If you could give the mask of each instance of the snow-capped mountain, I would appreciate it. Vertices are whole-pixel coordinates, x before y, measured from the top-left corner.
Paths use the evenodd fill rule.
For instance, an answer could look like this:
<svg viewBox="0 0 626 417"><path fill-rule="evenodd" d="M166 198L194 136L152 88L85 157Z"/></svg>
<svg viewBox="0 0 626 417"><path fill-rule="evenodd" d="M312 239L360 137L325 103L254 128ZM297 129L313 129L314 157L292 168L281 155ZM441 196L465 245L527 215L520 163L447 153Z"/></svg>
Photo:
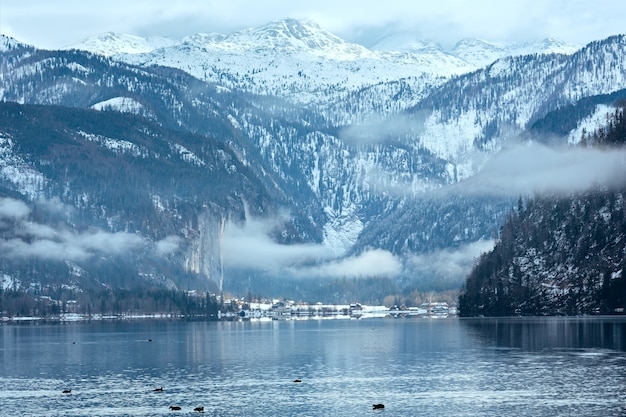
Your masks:
<svg viewBox="0 0 626 417"><path fill-rule="evenodd" d="M521 45L502 45L475 40L463 40L448 52L435 44L422 41L409 34L390 35L379 41L371 48L348 42L321 28L315 22L286 19L255 28L238 31L225 36L216 34L195 34L169 45L131 36L107 34L95 37L73 47L114 57L133 64L146 65L156 64L179 68L203 80L220 84L226 87L256 94L280 96L296 103L314 103L318 105L330 105L344 99L350 93L382 83L402 81L410 84L414 95L419 100L426 93L425 89L442 83L451 76L469 72L489 64L502 57L533 53L571 53L577 48L552 39L541 43Z"/></svg>
<svg viewBox="0 0 626 417"><path fill-rule="evenodd" d="M478 149L492 153L499 151L503 139L521 132L532 122L544 116L550 111L566 105L571 105L586 97L614 92L626 88L626 37L622 35L591 43L572 55L531 55L503 58L481 70L455 78L435 90L410 112L418 115L423 128L419 143L436 155L450 161L460 161L456 168L458 178L468 178L481 168L473 166L472 153Z"/></svg>
<svg viewBox="0 0 626 417"><path fill-rule="evenodd" d="M410 32L403 32L385 36L374 43L369 49L376 51L401 52L439 52L444 50L439 45L433 42L423 40L415 34Z"/></svg>
<svg viewBox="0 0 626 417"><path fill-rule="evenodd" d="M224 37L212 36L192 36L171 47L156 49L148 53L121 54L113 57L129 63L146 66L155 64L179 68L201 79L232 89L256 94L278 96L296 103L327 103L342 99L348 93L377 83L427 74L432 79L440 78L439 74L459 74L471 69L462 60L443 54L435 60L431 55L407 53L371 51L362 46L347 42L309 22L286 20L271 23L262 27L239 31Z"/></svg>
<svg viewBox="0 0 626 417"><path fill-rule="evenodd" d="M540 42L528 43L495 43L473 38L467 38L458 42L450 52L454 55L480 68L484 67L502 58L517 56L537 54L543 55L548 54L563 54L570 55L576 52L581 47L568 44L556 38L548 38Z"/></svg>
<svg viewBox="0 0 626 417"><path fill-rule="evenodd" d="M69 45L64 49L77 49L86 50L100 55L109 56L128 53L128 54L147 53L159 48L169 47L174 45L178 42L168 38L155 36L146 38L127 34L120 34L112 32L106 32L106 33L94 35L77 44Z"/></svg>
<svg viewBox="0 0 626 417"><path fill-rule="evenodd" d="M466 38L459 41L450 49L446 49L435 43L422 40L414 34L405 32L386 36L374 43L370 49L380 51L428 54L434 57L441 54L445 54L462 60L476 69L486 66L501 58L513 56L537 54L550 54L555 53L572 55L580 46L570 45L556 38L548 38L538 42L522 43L502 43L492 42L475 38Z"/></svg>
<svg viewBox="0 0 626 417"><path fill-rule="evenodd" d="M460 198L452 203L419 199L435 189L441 189L477 174L483 163L499 151L508 138L562 106L576 104L580 99L626 88L626 43L622 35L595 42L572 54L507 56L478 69L463 59L429 45L422 50L382 51L347 43L311 23L288 20L224 36L208 34L190 36L181 42L142 53L105 56L79 51L44 51L17 47L1 54L0 100L34 104L57 105L132 113L156 122L165 127L219 139L246 169L251 170L250 183L259 185L270 198L289 209L290 223L274 235L286 243L299 241L321 243L336 253L358 256L375 248L388 251L405 271L390 274L412 274L403 257L413 253L466 244L491 236L509 201L485 204ZM206 250L207 240L189 240L191 256L183 259L199 271ZM489 53L497 54L498 46L469 41L457 50L474 48L474 55L489 60ZM215 216L203 223L189 219L188 226L200 235L199 227L213 231L221 229L225 217ZM177 193L157 195L148 204L179 209ZM254 188L247 194L258 213L269 213L269 204L255 205ZM125 143L120 141L92 140L90 146ZM182 149L186 162L197 163L198 159ZM90 207L108 221L108 211ZM246 217L240 211L231 214L242 220ZM212 201L198 203L212 207Z"/></svg>

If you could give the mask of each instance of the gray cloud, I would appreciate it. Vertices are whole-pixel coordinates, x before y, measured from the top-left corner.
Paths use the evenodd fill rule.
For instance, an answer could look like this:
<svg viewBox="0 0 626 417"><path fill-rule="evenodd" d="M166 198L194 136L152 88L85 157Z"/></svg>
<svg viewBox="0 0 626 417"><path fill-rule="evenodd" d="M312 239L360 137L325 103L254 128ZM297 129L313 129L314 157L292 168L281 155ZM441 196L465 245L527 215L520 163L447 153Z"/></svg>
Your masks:
<svg viewBox="0 0 626 417"><path fill-rule="evenodd" d="M93 252L108 254L123 254L141 248L145 242L144 238L136 234L121 232L108 232L97 229L93 229L85 233L75 234L77 233L63 233L63 240L68 241L72 241L77 246Z"/></svg>
<svg viewBox="0 0 626 417"><path fill-rule="evenodd" d="M10 239L8 240L0 240L0 247L6 256L23 258L28 257L32 257L50 260L59 260L80 261L89 258L92 254L83 248L70 242L61 240L57 241L48 239L29 242L19 239Z"/></svg>
<svg viewBox="0 0 626 417"><path fill-rule="evenodd" d="M263 221L249 217L245 225L241 226L229 223L226 227L221 246L225 266L230 267L247 268L270 273L280 276L288 276L302 278L340 278L344 277L353 278L386 276L393 277L400 273L402 266L402 262L388 251L380 250L372 250L356 256L345 258L339 258L326 246L319 244L298 244L284 245L274 242L271 237L271 231L280 226L280 220Z"/></svg>
<svg viewBox="0 0 626 417"><path fill-rule="evenodd" d="M400 138L409 135L416 137L423 131L425 116L419 115L413 115L409 116L401 114L382 117L378 117L374 116L366 122L350 125L341 129L339 133L339 137L346 142L357 145L363 145L388 142L389 140L396 141Z"/></svg>
<svg viewBox="0 0 626 417"><path fill-rule="evenodd" d="M33 257L45 259L79 261L87 259L95 255L118 255L145 249L147 243L146 239L139 235L125 232L109 232L94 228L81 232L74 231L61 227L56 227L28 220L31 210L23 201L3 197L0 201L0 224L10 228L14 235L9 238L0 239L0 251L4 256L21 257ZM156 243L156 252L162 254L174 249L178 242L175 237L169 237ZM49 208L55 211L64 211L69 208L57 201L46 202L38 201L39 209Z"/></svg>
<svg viewBox="0 0 626 417"><path fill-rule="evenodd" d="M160 256L164 256L172 253L176 251L179 247L182 242L182 238L177 236L171 235L157 242L156 243L155 248L156 254Z"/></svg>
<svg viewBox="0 0 626 417"><path fill-rule="evenodd" d="M36 201L36 205L44 210L49 214L56 215L63 217L74 212L75 208L60 201L58 197L55 197L51 199L40 199Z"/></svg>
<svg viewBox="0 0 626 417"><path fill-rule="evenodd" d="M526 195L549 192L554 193L569 193L588 190L598 186L610 187L623 185L626 178L626 150L588 149L580 147L570 147L552 148L536 143L519 145L506 149L489 159L481 171L474 176L449 188L453 192L503 195L507 196Z"/></svg>
<svg viewBox="0 0 626 417"><path fill-rule="evenodd" d="M495 242L492 240L484 240L475 242L456 248L443 249L430 253L411 256L407 260L407 268L411 270L413 275L420 278L422 281L436 278L439 285L445 285L454 287L462 284L475 263L476 259L482 254L492 250Z"/></svg>
<svg viewBox="0 0 626 417"><path fill-rule="evenodd" d="M355 256L329 261L313 267L307 267L292 271L297 276L327 278L355 278L378 277L387 277L392 278L400 274L402 270L402 261L397 257L388 251L380 249L374 249Z"/></svg>
<svg viewBox="0 0 626 417"><path fill-rule="evenodd" d="M60 238L58 231L49 226L43 224L31 222L25 222L21 224L20 228L16 230L16 233L26 239L56 239Z"/></svg>
<svg viewBox="0 0 626 417"><path fill-rule="evenodd" d="M271 231L280 225L280 220L262 221L249 218L242 227L232 223L227 224L221 243L224 265L232 267L251 268L268 272L279 273L289 267L321 259L327 258L333 254L323 245L307 244L297 244L285 245L274 242L270 236Z"/></svg>
<svg viewBox="0 0 626 417"><path fill-rule="evenodd" d="M23 202L18 200L7 198L2 198L0 201L0 220L5 218L14 219L21 219L25 218L29 215L31 211L29 207Z"/></svg>

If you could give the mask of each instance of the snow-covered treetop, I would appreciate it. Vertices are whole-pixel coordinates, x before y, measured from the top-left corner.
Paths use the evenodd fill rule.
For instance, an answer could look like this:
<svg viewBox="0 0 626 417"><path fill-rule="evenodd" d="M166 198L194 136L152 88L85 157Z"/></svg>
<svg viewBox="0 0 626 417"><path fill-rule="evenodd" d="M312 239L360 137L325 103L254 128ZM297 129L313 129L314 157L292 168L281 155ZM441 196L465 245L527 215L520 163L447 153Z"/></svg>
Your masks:
<svg viewBox="0 0 626 417"><path fill-rule="evenodd" d="M22 47L26 46L26 45L20 42L19 42L13 38L5 35L0 34L0 52L5 52L14 48L18 47Z"/></svg>

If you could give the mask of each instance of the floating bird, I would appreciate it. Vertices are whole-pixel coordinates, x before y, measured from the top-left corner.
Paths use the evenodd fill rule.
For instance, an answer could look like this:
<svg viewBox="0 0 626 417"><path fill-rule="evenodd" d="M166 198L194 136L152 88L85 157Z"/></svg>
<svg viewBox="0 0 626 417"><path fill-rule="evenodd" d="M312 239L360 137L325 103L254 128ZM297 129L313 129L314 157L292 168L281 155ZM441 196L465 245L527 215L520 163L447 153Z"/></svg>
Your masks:
<svg viewBox="0 0 626 417"><path fill-rule="evenodd" d="M384 404L373 404L373 409L384 409Z"/></svg>
<svg viewBox="0 0 626 417"><path fill-rule="evenodd" d="M204 408L205 407L202 406L194 408L194 411L198 412L202 412L200 413L204 412Z"/></svg>
<svg viewBox="0 0 626 417"><path fill-rule="evenodd" d="M64 394L69 394L71 393L71 389L66 389L61 392Z"/></svg>
<svg viewBox="0 0 626 417"><path fill-rule="evenodd" d="M302 382L301 379L296 379L292 382L297 383L301 383Z"/></svg>
<svg viewBox="0 0 626 417"><path fill-rule="evenodd" d="M181 407L179 406L170 406L170 408L169 406L170 410L177 411L181 410Z"/></svg>
<svg viewBox="0 0 626 417"><path fill-rule="evenodd" d="M163 387L160 387L156 388L152 391L157 392L161 392L165 391L163 389Z"/></svg>

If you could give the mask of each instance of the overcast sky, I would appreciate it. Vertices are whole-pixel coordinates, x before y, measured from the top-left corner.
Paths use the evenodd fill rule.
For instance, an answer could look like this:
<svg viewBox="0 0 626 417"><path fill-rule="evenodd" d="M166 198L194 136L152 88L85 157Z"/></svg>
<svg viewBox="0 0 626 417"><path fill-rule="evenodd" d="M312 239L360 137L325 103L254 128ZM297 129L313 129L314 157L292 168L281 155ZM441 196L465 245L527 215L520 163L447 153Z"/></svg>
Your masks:
<svg viewBox="0 0 626 417"><path fill-rule="evenodd" d="M215 32L225 34L289 17L313 20L323 28L345 39L368 46L389 32L401 30L413 32L423 39L437 42L448 48L462 38L475 37L492 41L531 41L553 36L580 47L590 41L626 32L626 2L611 0L485 0L413 0L387 0L383 1L355 0L181 0L0 0L0 32L23 42L50 49L59 48L79 42L91 35L110 31L141 36L159 35L178 38L201 32Z"/></svg>

